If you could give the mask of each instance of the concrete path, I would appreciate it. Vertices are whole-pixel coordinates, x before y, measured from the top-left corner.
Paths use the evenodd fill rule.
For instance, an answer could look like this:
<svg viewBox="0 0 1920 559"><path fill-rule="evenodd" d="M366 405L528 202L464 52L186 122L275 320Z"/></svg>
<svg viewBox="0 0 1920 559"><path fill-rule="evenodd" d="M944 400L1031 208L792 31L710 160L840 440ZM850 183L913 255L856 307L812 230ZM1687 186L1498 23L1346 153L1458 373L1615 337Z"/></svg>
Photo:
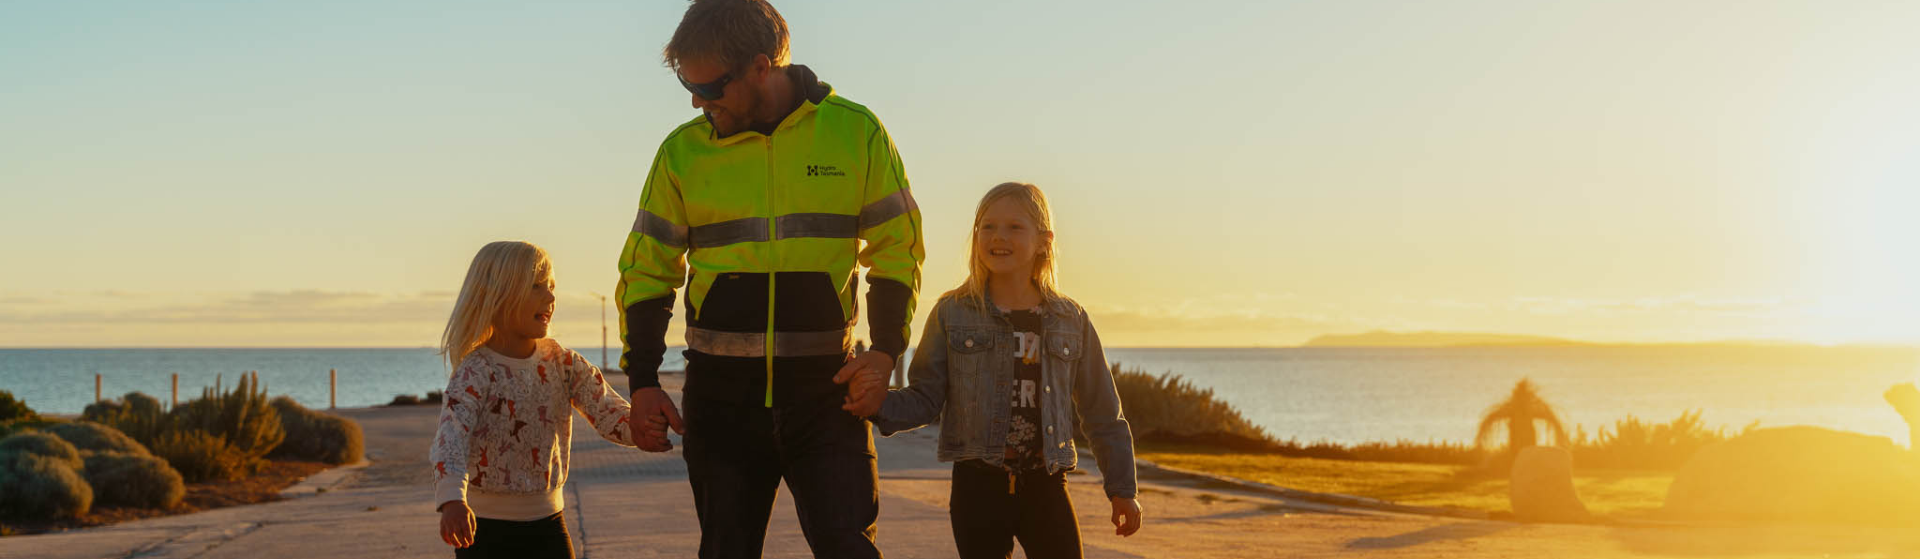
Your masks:
<svg viewBox="0 0 1920 559"><path fill-rule="evenodd" d="M1129 539L1113 536L1096 469L1071 476L1070 492L1079 509L1087 557L1095 559L1144 557L1193 558L1362 556L1382 557L1920 557L1920 534L1847 527L1762 527L1682 528L1532 525L1391 514L1276 499L1217 487L1196 487L1182 480L1143 480L1141 499L1148 518L1144 530ZM0 538L0 558L357 558L450 557L452 551L438 539L426 458L436 407L341 410L364 426L371 463L325 491L295 499L53 534ZM577 415L574 448L566 516L581 558L690 557L697 551L698 529L679 453L650 454L602 442ZM880 546L893 558L950 558L955 554L946 512L949 466L934 461L932 432L923 431L877 440L881 469ZM783 491L769 527L766 558L810 557L797 525L790 497Z"/></svg>

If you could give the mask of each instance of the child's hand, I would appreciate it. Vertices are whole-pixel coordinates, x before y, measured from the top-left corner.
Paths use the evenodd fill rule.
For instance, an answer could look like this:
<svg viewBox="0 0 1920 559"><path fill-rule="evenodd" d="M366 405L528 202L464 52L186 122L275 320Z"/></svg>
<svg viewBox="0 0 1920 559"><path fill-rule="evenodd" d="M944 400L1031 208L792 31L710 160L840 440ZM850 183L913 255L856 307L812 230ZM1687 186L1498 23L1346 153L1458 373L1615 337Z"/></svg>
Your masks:
<svg viewBox="0 0 1920 559"><path fill-rule="evenodd" d="M637 447L643 450L653 452L664 452L672 449L672 444L666 435L669 429L684 436L685 430L682 419L670 396L659 387L649 387L634 391L629 420L629 428L634 429L633 437Z"/></svg>
<svg viewBox="0 0 1920 559"><path fill-rule="evenodd" d="M470 509L464 501L450 501L442 505L441 512L440 530L443 541L457 548L465 548L471 546L474 542L475 533L477 529L475 518Z"/></svg>
<svg viewBox="0 0 1920 559"><path fill-rule="evenodd" d="M1112 508L1111 522L1116 526L1116 535L1124 537L1131 536L1141 527L1143 520L1143 515L1140 504L1133 498L1116 496L1111 498Z"/></svg>
<svg viewBox="0 0 1920 559"><path fill-rule="evenodd" d="M842 407L857 417L869 417L878 412L887 394L887 380L893 368L893 359L883 352L869 351L849 360L833 378L834 383L849 384L849 392Z"/></svg>

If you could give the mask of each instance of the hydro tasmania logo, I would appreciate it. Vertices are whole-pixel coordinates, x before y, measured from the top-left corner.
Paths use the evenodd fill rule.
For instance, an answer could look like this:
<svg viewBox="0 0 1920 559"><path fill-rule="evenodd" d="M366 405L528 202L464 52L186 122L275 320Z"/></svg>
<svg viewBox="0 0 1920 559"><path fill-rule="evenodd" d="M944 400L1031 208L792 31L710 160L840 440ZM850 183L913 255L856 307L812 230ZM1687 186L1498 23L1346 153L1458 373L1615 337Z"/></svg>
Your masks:
<svg viewBox="0 0 1920 559"><path fill-rule="evenodd" d="M823 176L832 177L843 177L847 174L835 166L831 165L806 165L806 175L809 177Z"/></svg>

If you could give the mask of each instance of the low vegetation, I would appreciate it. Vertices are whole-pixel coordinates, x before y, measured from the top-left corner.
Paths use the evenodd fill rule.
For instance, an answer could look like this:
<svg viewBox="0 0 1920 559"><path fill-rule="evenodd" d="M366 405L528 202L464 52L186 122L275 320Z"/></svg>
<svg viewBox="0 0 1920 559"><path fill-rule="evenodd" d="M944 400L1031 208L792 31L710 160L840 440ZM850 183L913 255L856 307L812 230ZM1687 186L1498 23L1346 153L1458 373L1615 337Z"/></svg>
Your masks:
<svg viewBox="0 0 1920 559"><path fill-rule="evenodd" d="M1303 490L1355 495L1417 505L1450 507L1497 512L1508 508L1506 469L1515 449L1545 443L1568 449L1575 461L1575 488L1592 511L1605 516L1641 516L1659 509L1674 474L1697 450L1757 428L1752 424L1739 431L1706 427L1696 409L1662 424L1630 416L1590 433L1577 424L1569 434L1554 407L1540 397L1537 385L1524 379L1483 415L1474 443L1401 441L1351 444L1274 439L1208 390L1201 389L1171 372L1157 376L1115 364L1112 369L1141 457L1166 466L1196 470Z"/></svg>
<svg viewBox="0 0 1920 559"><path fill-rule="evenodd" d="M307 409L288 396L272 399L271 404L277 413L287 437L269 456L321 462L334 465L358 463L364 455L364 434L357 423L342 417Z"/></svg>
<svg viewBox="0 0 1920 559"><path fill-rule="evenodd" d="M1426 442L1407 440L1350 444L1323 441L1309 442L1271 437L1232 406L1218 399L1211 389L1202 389L1173 373L1154 375L1113 364L1114 379L1137 444L1209 449L1316 459L1487 467L1513 447L1537 444L1537 424L1543 424L1551 441L1571 451L1577 467L1598 469L1674 471L1699 449L1756 428L1756 424L1739 431L1705 427L1699 410L1688 411L1666 423L1657 423L1630 416L1589 434L1582 425L1567 433L1552 406L1539 397L1537 386L1524 378L1505 399L1490 407L1472 444L1437 441ZM1489 445L1504 432L1507 445Z"/></svg>
<svg viewBox="0 0 1920 559"><path fill-rule="evenodd" d="M137 392L87 406L78 422L39 416L4 390L0 395L0 475L0 519L8 522L0 531L32 531L98 524L123 519L274 499L280 486L329 466L357 462L364 456L364 436L357 422L308 409L285 397L269 400L255 375L246 375L231 390L203 392L202 396L167 412L155 398ZM97 507L114 507L106 512L89 515ZM267 455L283 461L268 463Z"/></svg>

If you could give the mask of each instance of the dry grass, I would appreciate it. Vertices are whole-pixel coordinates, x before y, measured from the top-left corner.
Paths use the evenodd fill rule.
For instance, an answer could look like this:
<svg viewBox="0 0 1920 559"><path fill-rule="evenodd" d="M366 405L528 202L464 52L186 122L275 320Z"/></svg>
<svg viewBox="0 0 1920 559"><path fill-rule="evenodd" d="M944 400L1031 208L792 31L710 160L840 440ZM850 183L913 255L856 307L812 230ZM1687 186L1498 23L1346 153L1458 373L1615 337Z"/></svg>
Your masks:
<svg viewBox="0 0 1920 559"><path fill-rule="evenodd" d="M1232 452L1188 445L1142 444L1138 450L1139 457L1167 466L1199 471L1307 491L1355 495L1411 505L1449 507L1498 513L1510 510L1506 478L1478 474L1471 468L1448 465L1361 461L1283 456L1278 454ZM1672 473L1592 470L1575 472L1574 487L1590 511L1605 518L1645 518L1654 515L1662 505Z"/></svg>

